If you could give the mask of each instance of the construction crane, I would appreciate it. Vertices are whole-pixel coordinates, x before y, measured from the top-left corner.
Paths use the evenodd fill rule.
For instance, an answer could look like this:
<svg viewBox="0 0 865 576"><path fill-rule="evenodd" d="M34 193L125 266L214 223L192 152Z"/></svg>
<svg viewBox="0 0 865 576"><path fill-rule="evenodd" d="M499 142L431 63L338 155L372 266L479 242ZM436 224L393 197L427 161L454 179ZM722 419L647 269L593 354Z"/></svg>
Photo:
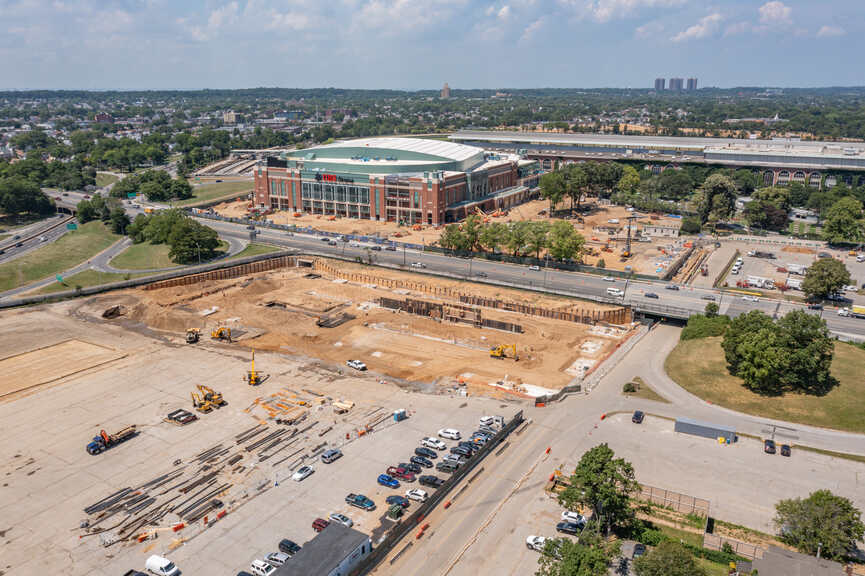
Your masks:
<svg viewBox="0 0 865 576"><path fill-rule="evenodd" d="M508 357L507 351L510 349L511 351L511 355L510 357L517 361L519 360L517 353L515 344L508 345L500 344L490 349L490 357L499 359L503 359Z"/></svg>
<svg viewBox="0 0 865 576"><path fill-rule="evenodd" d="M256 386L260 384L262 380L262 376L260 372L256 372L254 362L254 348L252 350L251 370L247 372L245 378L246 383L251 386Z"/></svg>
<svg viewBox="0 0 865 576"><path fill-rule="evenodd" d="M622 253L622 259L626 259L631 257L633 255L631 249L631 234L632 230L633 222L638 219L636 216L631 215L626 218L628 222L627 227L627 233L626 246Z"/></svg>
<svg viewBox="0 0 865 576"><path fill-rule="evenodd" d="M186 330L186 343L190 344L197 343L200 337L200 330L197 328L191 328Z"/></svg>
<svg viewBox="0 0 865 576"><path fill-rule="evenodd" d="M211 338L217 340L225 340L230 343L232 342L231 333L231 328L223 326L218 326L211 331Z"/></svg>

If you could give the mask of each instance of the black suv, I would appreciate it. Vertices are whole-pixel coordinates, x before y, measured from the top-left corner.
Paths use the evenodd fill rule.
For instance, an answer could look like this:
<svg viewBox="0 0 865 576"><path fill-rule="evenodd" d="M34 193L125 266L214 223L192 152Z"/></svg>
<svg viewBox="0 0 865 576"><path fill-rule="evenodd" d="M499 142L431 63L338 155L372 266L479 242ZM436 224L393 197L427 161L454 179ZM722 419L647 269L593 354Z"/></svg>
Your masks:
<svg viewBox="0 0 865 576"><path fill-rule="evenodd" d="M301 550L301 546L291 540L287 539L280 540L278 547L280 552L287 554L290 557L294 555Z"/></svg>
<svg viewBox="0 0 865 576"><path fill-rule="evenodd" d="M642 411L638 410L636 411L635 411L632 417L632 422L638 424L642 423L644 419L644 414Z"/></svg>
<svg viewBox="0 0 865 576"><path fill-rule="evenodd" d="M418 481L420 485L429 487L436 488L440 487L445 481L437 476L431 475L425 475L420 477Z"/></svg>
<svg viewBox="0 0 865 576"><path fill-rule="evenodd" d="M399 463L397 467L399 468L403 468L417 474L421 473L422 469L420 465L416 463L413 462L409 463Z"/></svg>
<svg viewBox="0 0 865 576"><path fill-rule="evenodd" d="M436 459L438 455L436 451L425 447L419 447L414 450L414 454L430 459Z"/></svg>
<svg viewBox="0 0 865 576"><path fill-rule="evenodd" d="M414 455L410 459L410 461L415 464L417 464L425 468L429 468L433 467L433 463L428 459L421 456Z"/></svg>
<svg viewBox="0 0 865 576"><path fill-rule="evenodd" d="M572 522L559 522L556 527L557 532L559 532L574 535L578 534L580 530L580 526L576 523Z"/></svg>
<svg viewBox="0 0 865 576"><path fill-rule="evenodd" d="M453 473L459 466L451 461L441 461L436 466L436 470L443 472L449 473Z"/></svg>
<svg viewBox="0 0 865 576"><path fill-rule="evenodd" d="M766 439L764 442L764 452L767 454L776 454L776 445L774 441L770 439Z"/></svg>
<svg viewBox="0 0 865 576"><path fill-rule="evenodd" d="M451 453L466 457L467 458L471 457L473 454L472 450L463 446L455 446L450 449Z"/></svg>

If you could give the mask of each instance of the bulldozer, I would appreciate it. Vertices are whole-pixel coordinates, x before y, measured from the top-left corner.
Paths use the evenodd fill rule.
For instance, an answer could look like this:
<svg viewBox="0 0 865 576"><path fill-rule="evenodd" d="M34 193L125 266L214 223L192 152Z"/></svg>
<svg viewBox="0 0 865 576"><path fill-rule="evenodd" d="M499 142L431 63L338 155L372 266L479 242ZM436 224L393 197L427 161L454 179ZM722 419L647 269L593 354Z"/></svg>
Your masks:
<svg viewBox="0 0 865 576"><path fill-rule="evenodd" d="M221 393L215 391L211 388L205 385L198 385L197 387L201 396L204 401L211 403L214 407L218 408L227 404Z"/></svg>
<svg viewBox="0 0 865 576"><path fill-rule="evenodd" d="M200 330L197 328L191 328L186 330L186 343L190 344L197 343L200 337Z"/></svg>
<svg viewBox="0 0 865 576"><path fill-rule="evenodd" d="M251 370L247 372L247 373L244 379L248 385L252 386L256 386L262 383L262 375L260 372L256 372L254 362L254 349L252 349L252 353Z"/></svg>
<svg viewBox="0 0 865 576"><path fill-rule="evenodd" d="M217 340L225 340L230 343L232 342L231 333L231 328L223 326L218 326L211 331L211 338Z"/></svg>
<svg viewBox="0 0 865 576"><path fill-rule="evenodd" d="M517 353L515 344L508 345L500 344L490 349L490 357L500 359L504 359L510 357L517 361L519 360ZM509 357L507 353L509 349L512 353Z"/></svg>

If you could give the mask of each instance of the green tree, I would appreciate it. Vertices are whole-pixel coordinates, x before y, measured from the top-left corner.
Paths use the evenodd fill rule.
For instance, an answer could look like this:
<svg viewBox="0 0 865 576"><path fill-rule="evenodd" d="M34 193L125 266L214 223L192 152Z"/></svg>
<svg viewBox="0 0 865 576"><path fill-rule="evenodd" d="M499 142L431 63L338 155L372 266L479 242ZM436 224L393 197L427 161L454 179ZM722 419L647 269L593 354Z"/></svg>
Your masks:
<svg viewBox="0 0 865 576"><path fill-rule="evenodd" d="M616 186L617 191L626 195L631 196L637 193L640 185L640 178L638 173L635 168L627 164L623 169L622 175Z"/></svg>
<svg viewBox="0 0 865 576"><path fill-rule="evenodd" d="M759 182L758 176L750 170L744 169L734 171L733 179L739 192L744 195L750 195L755 189L758 186Z"/></svg>
<svg viewBox="0 0 865 576"><path fill-rule="evenodd" d="M797 548L800 552L814 556L820 547L822 556L835 560L842 560L850 556L865 533L865 525L862 521L860 512L849 499L832 494L829 490L819 490L810 494L808 498L797 498L779 501L776 505L776 515L774 521L779 530L779 536L782 541Z"/></svg>
<svg viewBox="0 0 865 576"><path fill-rule="evenodd" d="M834 350L833 341L825 321L817 316L808 314L803 310L794 310L779 319L777 323L786 353L786 368L782 376L785 388L815 395L826 395L838 382L830 373Z"/></svg>
<svg viewBox="0 0 865 576"><path fill-rule="evenodd" d="M745 217L751 227L762 229L778 231L786 228L788 221L788 213L770 201L765 199L755 199L747 204L744 211Z"/></svg>
<svg viewBox="0 0 865 576"><path fill-rule="evenodd" d="M536 258L540 259L540 252L547 247L547 236L550 229L550 224L546 221L533 221L528 224L526 245L529 251L534 252Z"/></svg>
<svg viewBox="0 0 865 576"><path fill-rule="evenodd" d="M693 193L693 182L687 172L683 170L669 169L665 169L658 177L657 184L660 197L677 201L687 198Z"/></svg>
<svg viewBox="0 0 865 576"><path fill-rule="evenodd" d="M680 542L665 540L647 554L634 561L634 571L637 576L705 576L705 571L697 562L692 553Z"/></svg>
<svg viewBox="0 0 865 576"><path fill-rule="evenodd" d="M682 219L682 223L680 231L686 234L698 234L701 230L701 223L699 218L689 216Z"/></svg>
<svg viewBox="0 0 865 576"><path fill-rule="evenodd" d="M507 226L503 223L497 222L492 222L481 229L478 240L479 244L489 251L494 252L498 251L500 247L506 243L508 232Z"/></svg>
<svg viewBox="0 0 865 576"><path fill-rule="evenodd" d="M180 200L191 198L193 195L192 188L188 181L179 177L171 182L170 189L170 194L172 198Z"/></svg>
<svg viewBox="0 0 865 576"><path fill-rule="evenodd" d="M836 244L861 242L865 236L865 222L863 222L863 204L854 198L849 196L840 199L827 210L822 231L823 237L826 241Z"/></svg>
<svg viewBox="0 0 865 576"><path fill-rule="evenodd" d="M824 298L837 292L843 286L851 283L851 276L844 263L833 258L826 258L815 261L808 269L802 284L802 289L809 298Z"/></svg>
<svg viewBox="0 0 865 576"><path fill-rule="evenodd" d="M706 304L704 312L707 318L713 318L717 316L719 312L719 307L717 303L713 302L710 302Z"/></svg>
<svg viewBox="0 0 865 576"><path fill-rule="evenodd" d="M609 533L612 528L631 522L635 515L630 505L630 495L639 490L632 465L621 458L615 458L614 452L605 444L601 444L584 453L570 478L570 485L559 495L558 502L568 510L576 511L582 506L589 506L593 512L592 520Z"/></svg>
<svg viewBox="0 0 865 576"><path fill-rule="evenodd" d="M77 206L76 217L79 223L83 224L93 220L98 217L92 203L88 200L81 200Z"/></svg>
<svg viewBox="0 0 865 576"><path fill-rule="evenodd" d="M162 185L155 181L144 182L139 188L138 192L152 202L160 202L168 199L168 191L164 189Z"/></svg>
<svg viewBox="0 0 865 576"><path fill-rule="evenodd" d="M550 228L548 239L548 249L550 257L556 260L579 260L585 243L584 237L578 233L570 222L565 220L559 220L554 222Z"/></svg>
<svg viewBox="0 0 865 576"><path fill-rule="evenodd" d="M566 183L564 175L561 171L554 171L541 176L539 183L541 197L550 201L550 207L549 214L551 216L557 205L561 203L566 195Z"/></svg>
<svg viewBox="0 0 865 576"><path fill-rule="evenodd" d="M7 215L15 215L24 213L34 216L47 215L54 211L54 202L42 192L38 184L18 176L8 178L0 178L0 211Z"/></svg>
<svg viewBox="0 0 865 576"><path fill-rule="evenodd" d="M110 210L110 223L112 232L116 234L125 234L126 230L130 223L130 220L125 211L122 207L115 207Z"/></svg>
<svg viewBox="0 0 865 576"><path fill-rule="evenodd" d="M736 186L729 177L721 173L715 173L708 177L703 183L697 196L698 211L702 223L710 222L714 223L729 219L734 212L736 196Z"/></svg>
<svg viewBox="0 0 865 576"><path fill-rule="evenodd" d="M575 207L578 209L581 203L583 195L589 183L586 173L580 165L572 163L565 166L562 170L565 180L565 193L571 200L571 212Z"/></svg>
<svg viewBox="0 0 865 576"><path fill-rule="evenodd" d="M461 225L462 232L465 239L465 250L472 251L477 249L480 232L483 226L483 222L480 216L476 214L470 214Z"/></svg>
<svg viewBox="0 0 865 576"><path fill-rule="evenodd" d="M508 250L515 256L522 254L527 243L529 231L529 221L516 221L508 224L508 232L505 244Z"/></svg>
<svg viewBox="0 0 865 576"><path fill-rule="evenodd" d="M618 552L618 543L608 544L592 534L584 532L578 542L563 538L548 541L543 552L538 559L539 568L536 572L536 576L604 576L608 573L609 565L613 558Z"/></svg>
<svg viewBox="0 0 865 576"><path fill-rule="evenodd" d="M444 248L450 250L455 250L460 251L465 250L466 242L466 238L458 224L447 224L443 230L438 243Z"/></svg>
<svg viewBox="0 0 865 576"><path fill-rule="evenodd" d="M214 258L216 249L220 246L217 232L189 218L185 218L173 228L169 236L169 258L177 264L190 264Z"/></svg>

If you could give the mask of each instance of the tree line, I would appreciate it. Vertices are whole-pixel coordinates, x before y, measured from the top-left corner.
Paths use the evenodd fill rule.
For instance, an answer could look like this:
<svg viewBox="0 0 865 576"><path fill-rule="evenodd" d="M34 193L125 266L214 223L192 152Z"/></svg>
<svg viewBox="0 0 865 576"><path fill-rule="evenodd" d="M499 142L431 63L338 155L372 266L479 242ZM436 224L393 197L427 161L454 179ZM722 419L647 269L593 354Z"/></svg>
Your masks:
<svg viewBox="0 0 865 576"><path fill-rule="evenodd" d="M197 222L178 209L156 211L152 215L139 214L127 228L127 233L134 243L148 242L152 244L165 244L169 246L169 259L178 264L192 264L212 259L216 256L220 243L217 233L212 229Z"/></svg>
<svg viewBox="0 0 865 576"><path fill-rule="evenodd" d="M162 170L147 170L139 173L132 174L114 184L110 192L111 196L118 198L126 198L130 195L143 196L154 202L165 202L173 200L181 200L191 198L193 194L192 188L186 179L179 176L173 179L168 173Z"/></svg>

